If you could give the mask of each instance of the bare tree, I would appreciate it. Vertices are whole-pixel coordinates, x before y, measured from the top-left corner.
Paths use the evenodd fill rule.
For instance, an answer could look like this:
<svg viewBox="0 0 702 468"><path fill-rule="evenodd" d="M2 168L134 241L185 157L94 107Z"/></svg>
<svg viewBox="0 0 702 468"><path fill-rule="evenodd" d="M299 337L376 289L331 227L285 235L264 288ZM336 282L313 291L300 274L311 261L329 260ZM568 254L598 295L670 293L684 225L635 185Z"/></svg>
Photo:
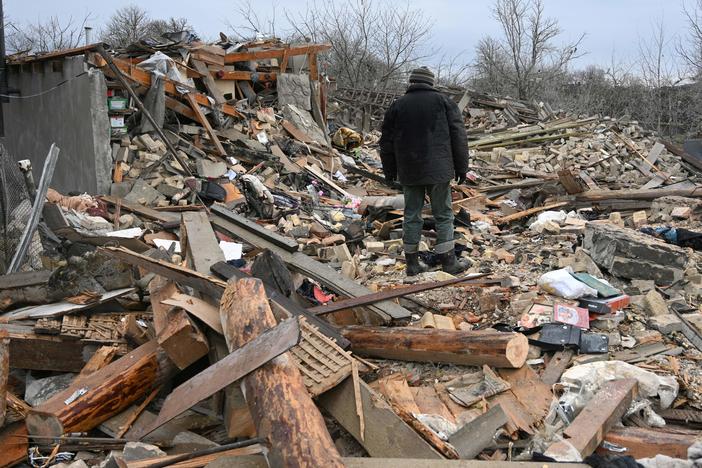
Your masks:
<svg viewBox="0 0 702 468"><path fill-rule="evenodd" d="M80 21L76 21L71 17L62 22L57 16L52 16L44 21L38 20L34 23L20 24L10 21L5 24L7 52L46 52L80 46L84 38L84 29L92 17L88 14Z"/></svg>
<svg viewBox="0 0 702 468"><path fill-rule="evenodd" d="M254 6L251 0L240 0L236 2L236 10L237 18L242 22L234 24L228 20L227 25L237 38L244 39L253 36L261 35L265 36L276 37L277 14L279 2L275 0L271 1L271 14L264 16L259 5ZM248 34L241 34L245 32Z"/></svg>
<svg viewBox="0 0 702 468"><path fill-rule="evenodd" d="M403 75L414 63L425 58L423 53L431 31L431 21L418 10L412 9L408 4L402 7L386 2L375 2L371 0L354 0L349 2L329 1L319 3L314 0L304 12L296 15L286 12L286 16L293 28L293 36L299 40L331 43L331 49L324 58L329 72L343 86L384 89L404 82Z"/></svg>
<svg viewBox="0 0 702 468"><path fill-rule="evenodd" d="M702 0L693 0L692 5L688 5L688 2L683 2L683 13L687 21L687 34L677 45L677 52L686 64L693 76L697 78L702 74Z"/></svg>
<svg viewBox="0 0 702 468"><path fill-rule="evenodd" d="M465 50L452 56L448 57L443 53L433 67L435 74L437 84L448 87L461 88L465 88L470 80L470 74L472 70L471 65L468 61L464 59Z"/></svg>
<svg viewBox="0 0 702 468"><path fill-rule="evenodd" d="M543 0L496 0L492 13L502 29L502 37L485 39L479 43L477 50L476 69L479 74L485 74L490 78L497 78L509 84L519 99L532 99L545 83L563 74L571 62L583 54L578 52L578 48L585 35L575 41L559 47L555 42L561 31L556 20L545 16Z"/></svg>
<svg viewBox="0 0 702 468"><path fill-rule="evenodd" d="M177 32L185 30L194 31L187 18L181 17L182 18L171 17L165 20L159 19L152 19L146 10L136 5L129 5L115 11L111 16L101 33L102 40L114 47L121 48L148 37L159 37L163 34L169 32Z"/></svg>

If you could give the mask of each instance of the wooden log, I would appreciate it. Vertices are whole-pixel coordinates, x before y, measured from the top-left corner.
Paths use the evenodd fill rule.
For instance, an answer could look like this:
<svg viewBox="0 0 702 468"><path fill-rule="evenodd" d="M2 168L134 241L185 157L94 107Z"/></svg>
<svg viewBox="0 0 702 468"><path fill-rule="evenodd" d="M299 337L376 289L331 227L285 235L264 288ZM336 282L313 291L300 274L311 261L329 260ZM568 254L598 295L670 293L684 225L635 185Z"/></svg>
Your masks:
<svg viewBox="0 0 702 468"><path fill-rule="evenodd" d="M654 200L658 198L670 196L678 196L694 198L702 198L702 187L694 188L672 189L627 190L601 190L597 191L593 190L576 195L576 202L586 201L591 202L611 200Z"/></svg>
<svg viewBox="0 0 702 468"><path fill-rule="evenodd" d="M2 427L4 423L7 403L6 402L7 389L9 374L9 358L10 360L9 351L9 339L6 331L0 330L0 427Z"/></svg>
<svg viewBox="0 0 702 468"><path fill-rule="evenodd" d="M496 224L505 224L509 223L513 221L519 220L541 212L551 210L562 207L568 204L567 202L559 202L550 204L544 206L531 208L526 210L511 214L495 220Z"/></svg>
<svg viewBox="0 0 702 468"><path fill-rule="evenodd" d="M187 93L185 96L200 124L204 127L210 138L211 143L214 145L216 152L219 156L226 156L227 154L219 139L211 125L201 109L193 93Z"/></svg>
<svg viewBox="0 0 702 468"><path fill-rule="evenodd" d="M342 329L342 335L350 341L352 351L359 354L374 357L412 361L452 363L462 365L481 365L486 364L494 367L519 368L525 363L528 350L528 339L522 334L481 331L460 331L437 329L423 329L403 327L380 327L350 326Z"/></svg>
<svg viewBox="0 0 702 468"><path fill-rule="evenodd" d="M623 454L631 456L636 459L647 458L652 458L659 454L675 458L686 460L688 448L697 441L698 434L682 434L666 432L665 428L659 429L635 427L614 427L608 431L603 440L624 447L628 450ZM599 447L597 453L614 455L604 448Z"/></svg>
<svg viewBox="0 0 702 468"><path fill-rule="evenodd" d="M60 436L64 433L89 431L104 421L126 409L134 402L144 397L173 376L178 370L159 347L156 341L152 340L78 382L34 408L27 416L27 426L32 435Z"/></svg>
<svg viewBox="0 0 702 468"><path fill-rule="evenodd" d="M612 380L605 383L570 425L566 429L563 434L563 440L553 444L546 450L545 454L559 461L579 461L574 459L577 454L581 460L593 453L602 442L606 434L614 424L618 422L629 406L637 391L637 381L633 379Z"/></svg>
<svg viewBox="0 0 702 468"><path fill-rule="evenodd" d="M302 378L289 353L285 353L244 378L242 382L245 397L253 418L259 437L266 439L270 445L270 451L267 455L271 466L309 466L342 467L343 463L326 428L322 417L305 388ZM268 303L263 284L260 280L251 278L229 283L222 297L220 310L223 329L228 348L232 352L277 324Z"/></svg>
<svg viewBox="0 0 702 468"><path fill-rule="evenodd" d="M150 295L157 341L170 358L180 369L184 369L208 353L209 349L208 342L203 333L189 317L184 309L167 305L162 302L172 297L177 291L175 284L160 276L156 276L149 284Z"/></svg>

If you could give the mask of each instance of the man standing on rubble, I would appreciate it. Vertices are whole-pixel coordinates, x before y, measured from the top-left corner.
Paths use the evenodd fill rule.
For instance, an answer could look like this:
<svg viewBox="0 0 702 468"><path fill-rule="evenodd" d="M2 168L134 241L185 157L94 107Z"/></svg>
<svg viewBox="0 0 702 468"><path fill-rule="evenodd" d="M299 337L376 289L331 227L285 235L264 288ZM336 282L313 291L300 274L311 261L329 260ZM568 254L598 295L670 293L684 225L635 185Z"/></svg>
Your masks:
<svg viewBox="0 0 702 468"><path fill-rule="evenodd" d="M385 114L380 142L380 154L385 176L388 181L398 180L403 187L404 201L403 241L408 276L413 276L428 269L419 259L419 246L423 224L422 213L425 194L429 196L433 216L435 220L437 237L435 248L444 271L453 274L463 271L468 267L467 262L457 259L454 249L454 234L452 202L450 183L453 177L460 184L465 183L468 166L468 149L466 132L463 119L457 105L447 96L434 88L434 74L425 66L412 71L409 77L410 84L405 95L395 101Z"/></svg>

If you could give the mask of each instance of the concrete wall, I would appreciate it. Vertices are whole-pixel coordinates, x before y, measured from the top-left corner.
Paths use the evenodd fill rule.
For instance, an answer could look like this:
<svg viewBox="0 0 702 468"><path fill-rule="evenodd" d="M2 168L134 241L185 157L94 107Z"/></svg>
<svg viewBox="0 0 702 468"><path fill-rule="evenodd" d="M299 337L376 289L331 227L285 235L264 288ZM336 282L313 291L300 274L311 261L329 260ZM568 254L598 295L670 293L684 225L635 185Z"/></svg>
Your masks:
<svg viewBox="0 0 702 468"><path fill-rule="evenodd" d="M5 137L3 143L14 159L31 159L36 182L39 182L44 160L52 142L61 148L51 187L64 193L72 191L88 192L92 194L109 193L112 161L110 143L110 130L106 99L106 87L103 74L98 70L87 70L82 56L63 59L9 67L9 88L19 90L22 99L13 99L3 105L5 120Z"/></svg>

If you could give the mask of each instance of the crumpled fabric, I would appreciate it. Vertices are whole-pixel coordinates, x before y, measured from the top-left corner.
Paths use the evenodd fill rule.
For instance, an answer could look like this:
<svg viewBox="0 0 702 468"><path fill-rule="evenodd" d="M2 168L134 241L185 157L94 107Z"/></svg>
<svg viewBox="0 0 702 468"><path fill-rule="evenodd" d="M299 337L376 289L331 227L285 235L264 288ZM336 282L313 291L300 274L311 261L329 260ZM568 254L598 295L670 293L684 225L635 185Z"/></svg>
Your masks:
<svg viewBox="0 0 702 468"><path fill-rule="evenodd" d="M91 208L98 208L98 201L86 193L78 196L65 196L53 189L49 188L46 195L46 200L50 203L58 204L60 206L66 209L71 209L83 213L87 212Z"/></svg>

